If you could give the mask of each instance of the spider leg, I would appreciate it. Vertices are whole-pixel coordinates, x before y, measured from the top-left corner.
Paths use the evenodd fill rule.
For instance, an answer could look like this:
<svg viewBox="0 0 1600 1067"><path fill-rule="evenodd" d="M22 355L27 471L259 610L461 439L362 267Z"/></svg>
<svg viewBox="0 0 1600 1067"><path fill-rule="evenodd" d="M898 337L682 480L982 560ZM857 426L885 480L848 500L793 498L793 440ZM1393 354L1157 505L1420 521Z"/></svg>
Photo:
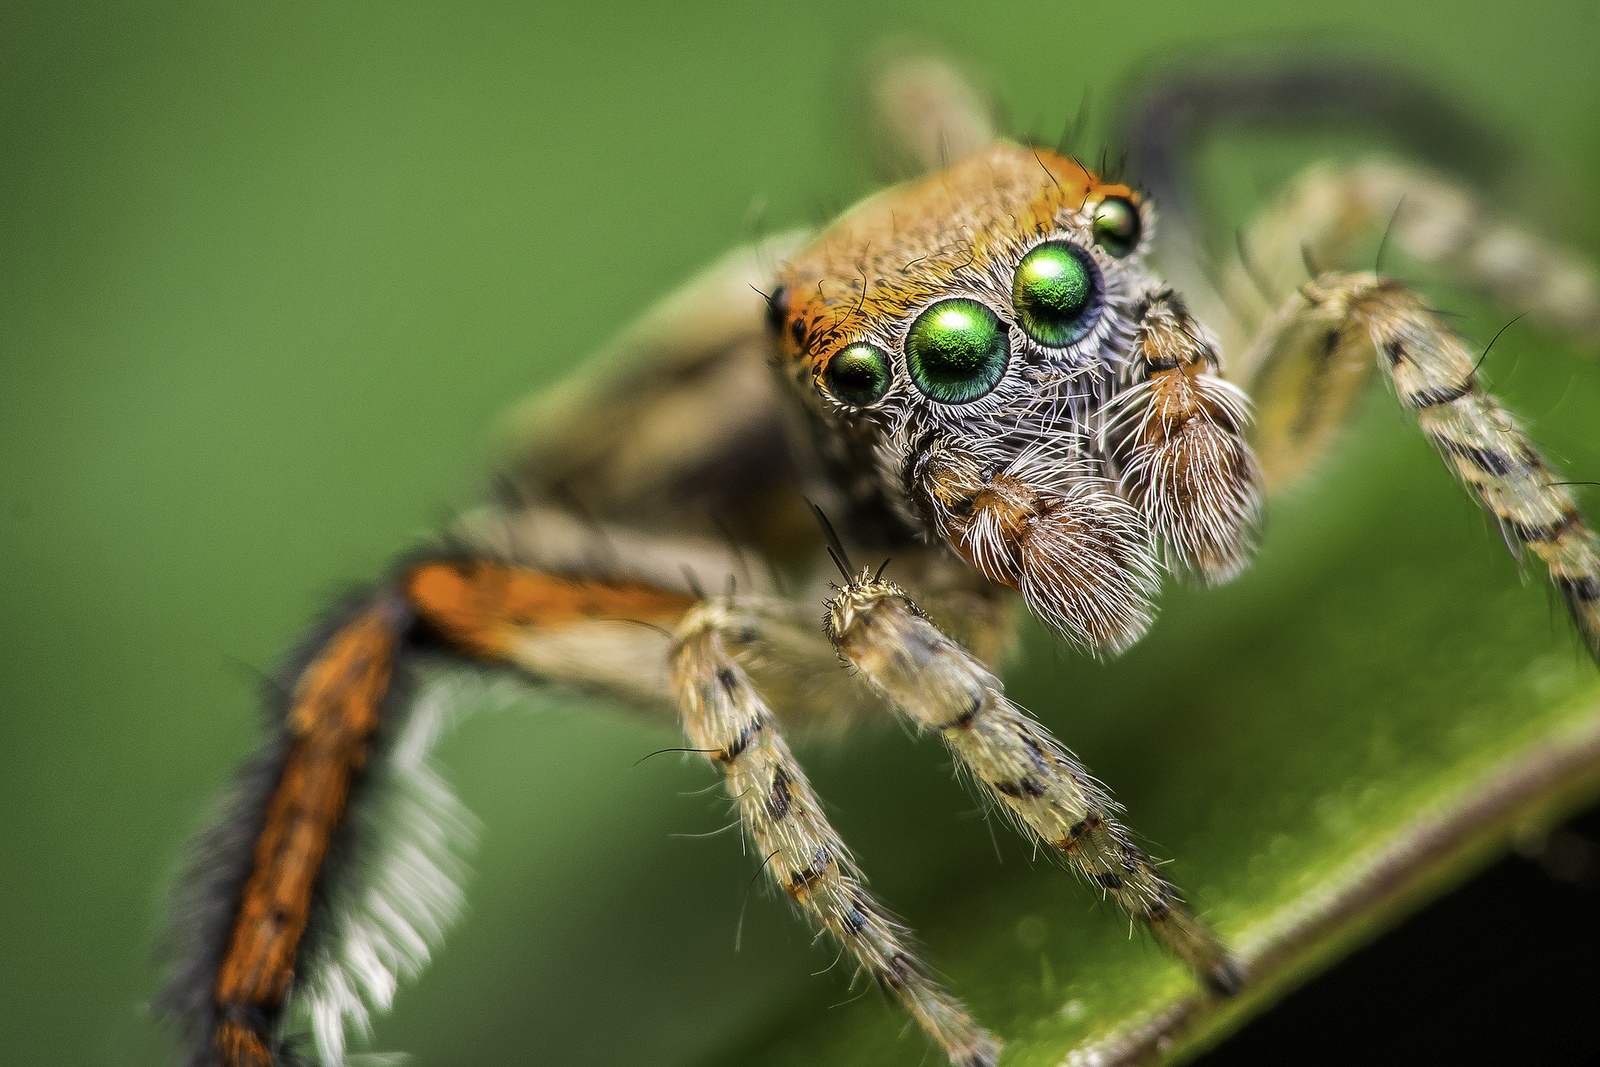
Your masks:
<svg viewBox="0 0 1600 1067"><path fill-rule="evenodd" d="M1118 806L1046 729L1005 698L1000 681L968 652L927 619L900 588L865 571L836 594L829 606L829 634L840 654L860 671L875 690L919 727L939 733L955 757L1031 835L1060 854L1086 878L1162 939L1210 989L1222 995L1236 992L1244 978L1237 963L1211 931L1185 905L1180 896L1117 818Z"/></svg>
<svg viewBox="0 0 1600 1067"><path fill-rule="evenodd" d="M407 606L397 597L384 594L361 606L326 636L298 676L277 736L263 757L277 766L263 812L249 812L255 825L244 878L233 886L225 938L194 961L168 991L176 1011L185 1012L194 1042L191 1063L235 1067L270 1067L276 1055L276 1026L295 971L300 944L313 916L316 887L343 817L353 785L366 761L383 714L383 704L399 662L411 619ZM221 845L215 831L207 845Z"/></svg>
<svg viewBox="0 0 1600 1067"><path fill-rule="evenodd" d="M928 972L918 960L909 933L886 914L866 890L863 877L824 814L821 803L781 735L776 718L733 653L730 638L761 624L733 598L709 601L692 611L679 626L670 667L688 739L724 769L728 787L745 829L763 857L763 870L795 903L811 923L836 939L868 974L897 999L958 1067L996 1064L1000 1045Z"/></svg>
<svg viewBox="0 0 1600 1067"><path fill-rule="evenodd" d="M872 142L883 163L902 178L938 170L987 146L998 136L992 104L957 65L942 56L922 51L884 54L867 92L873 114Z"/></svg>
<svg viewBox="0 0 1600 1067"><path fill-rule="evenodd" d="M1469 112L1404 67L1319 47L1315 52L1219 55L1152 69L1125 88L1113 125L1127 151L1130 173L1136 174L1163 209L1163 221L1187 229L1197 226L1200 209L1194 164L1203 143L1221 131L1265 132L1282 130L1353 129L1385 137L1412 155L1458 172L1490 179L1514 157L1513 146Z"/></svg>
<svg viewBox="0 0 1600 1067"><path fill-rule="evenodd" d="M1370 273L1324 274L1290 297L1263 331L1251 361L1257 368L1253 392L1259 406L1255 444L1270 482L1282 483L1311 461L1324 444L1374 363L1386 372L1401 404L1413 412L1448 464L1499 525L1511 550L1518 555L1525 548L1543 560L1591 655L1600 661L1600 541L1582 518L1572 493L1515 419L1481 383L1476 357L1418 295L1402 284Z"/></svg>
<svg viewBox="0 0 1600 1067"><path fill-rule="evenodd" d="M1284 281L1282 291L1262 291L1276 279L1299 279L1329 271L1384 270L1377 257L1402 256L1425 268L1429 275L1481 293L1498 305L1527 314L1534 323L1588 345L1600 344L1600 278L1591 264L1571 250L1529 232L1523 225L1503 216L1479 194L1439 172L1409 163L1370 158L1353 164L1320 164L1301 173L1238 235L1238 252L1225 266L1217 285L1231 314L1208 317L1220 325L1242 321L1247 328L1257 328L1289 294L1290 282ZM1224 335L1224 351L1240 354L1228 366L1235 380L1248 381L1255 373L1258 354L1247 350L1246 337Z"/></svg>
<svg viewBox="0 0 1600 1067"><path fill-rule="evenodd" d="M320 1059L330 1064L342 1063L345 1025L365 1030L369 1008L387 1008L398 978L419 970L459 905L450 846L466 827L458 804L426 764L426 752L442 725L412 693L413 669L420 654L441 644L461 657L515 662L554 654L562 635L597 639L601 650L622 648L603 632L658 635L621 619L671 626L696 602L694 597L634 580L583 578L461 555L415 561L312 638L292 669L274 716L272 736L247 771L229 815L199 839L192 872L178 888L174 924L183 944L161 1001L188 1039L188 1062L198 1067L273 1067L284 1055L286 1020L295 1004L308 1008ZM373 851L372 794L376 785L418 794L393 812L405 821L390 852ZM654 650L659 664L665 636Z"/></svg>
<svg viewBox="0 0 1600 1067"><path fill-rule="evenodd" d="M870 703L811 620L810 602L764 594L755 576L745 579L753 590L710 600L697 587L741 570L736 555L701 542L655 538L617 527L597 528L562 513L530 507L514 514L479 513L462 519L451 550L415 556L313 638L291 672L272 738L257 759L231 815L203 838L174 917L184 944L163 1003L186 1034L192 1067L274 1067L292 1055L291 1018L308 1015L319 1060L342 1063L346 1028L365 1031L370 1011L388 1008L398 980L420 970L461 903L451 842L467 831L468 817L427 764L426 753L443 725L411 683L423 656L512 665L536 679L616 699L645 711L677 711L694 747L714 752L767 871L819 927L836 937L872 977L897 997L959 1067L992 1066L999 1046L919 963L910 935L876 904L777 729L777 714L805 723L837 723ZM999 604L955 584L933 600L967 614L983 645L1003 645L1008 615ZM422 804L390 809L381 793L396 787L413 789ZM922 574L915 552L900 565Z"/></svg>

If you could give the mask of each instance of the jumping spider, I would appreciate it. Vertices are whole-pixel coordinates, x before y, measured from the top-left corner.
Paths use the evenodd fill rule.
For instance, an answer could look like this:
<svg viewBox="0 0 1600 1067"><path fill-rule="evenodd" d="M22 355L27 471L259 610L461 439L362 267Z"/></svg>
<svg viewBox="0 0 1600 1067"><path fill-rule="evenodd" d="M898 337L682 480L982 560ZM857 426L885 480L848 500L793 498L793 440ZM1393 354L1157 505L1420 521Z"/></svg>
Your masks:
<svg viewBox="0 0 1600 1067"><path fill-rule="evenodd" d="M1560 478L1477 376L1478 357L1414 291L1351 259L1377 231L1416 261L1482 288L1572 335L1600 334L1600 291L1586 266L1505 224L1452 182L1407 163L1373 162L1308 171L1241 235L1242 256L1208 278L1181 239L1159 250L1182 294L1153 269L1156 204L1064 151L999 139L980 99L945 66L921 60L894 67L876 97L903 152L927 173L862 202L820 233L783 235L724 259L628 333L620 370L526 410L523 443L499 503L462 518L438 545L413 553L309 640L292 665L273 736L244 779L233 814L203 838L179 908L189 948L167 991L196 1066L265 1067L287 1061L286 1021L304 1011L322 1063L342 1062L345 1028L388 1004L398 976L416 969L459 901L446 856L453 801L425 764L442 708L410 684L419 660L445 656L513 665L534 678L680 716L690 747L718 765L764 872L961 1067L995 1064L1001 1045L920 961L908 935L873 898L783 737L786 724L897 712L940 738L1000 810L1166 944L1217 997L1235 993L1251 977L1132 838L1111 798L1040 724L1010 702L991 669L1012 636L1018 600L1062 640L1094 656L1121 653L1149 628L1164 574L1220 584L1249 564L1264 497L1316 459L1376 368L1514 547L1540 557L1590 652L1600 656L1600 547ZM399 818L410 844L374 852L364 841L372 778L421 791ZM1155 108L1132 131L1156 167L1164 128ZM1263 277L1290 294L1262 311ZM750 578L749 557L767 560L770 579Z"/></svg>

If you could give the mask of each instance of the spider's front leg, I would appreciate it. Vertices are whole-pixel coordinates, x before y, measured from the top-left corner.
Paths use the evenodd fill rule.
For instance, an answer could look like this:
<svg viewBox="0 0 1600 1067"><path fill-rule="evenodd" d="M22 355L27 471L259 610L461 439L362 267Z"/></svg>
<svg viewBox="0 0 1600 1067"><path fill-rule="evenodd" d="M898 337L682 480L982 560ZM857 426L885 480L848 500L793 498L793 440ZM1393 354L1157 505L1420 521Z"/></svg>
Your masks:
<svg viewBox="0 0 1600 1067"><path fill-rule="evenodd" d="M669 669L689 740L723 768L742 823L761 854L762 870L790 897L813 924L837 940L867 974L895 997L959 1067L990 1067L998 1061L999 1041L977 1025L963 1005L933 980L915 954L908 932L891 919L870 895L848 851L824 815L820 801L782 737L777 720L730 648L763 628L763 621L732 597L705 603L688 614L679 626Z"/></svg>
<svg viewBox="0 0 1600 1067"><path fill-rule="evenodd" d="M1515 418L1481 383L1477 358L1418 294L1394 280L1365 273L1326 273L1293 295L1264 329L1247 361L1259 368L1254 389L1262 414L1257 444L1266 466L1286 477L1308 462L1326 435L1326 425L1341 412L1350 387L1326 393L1317 386L1325 381L1361 382L1375 362L1388 376L1402 405L1412 411L1443 457L1499 526L1515 554L1526 548L1546 563L1550 580L1564 600L1590 654L1600 661L1600 542L1582 518L1569 484L1549 465Z"/></svg>
<svg viewBox="0 0 1600 1067"><path fill-rule="evenodd" d="M865 571L837 593L829 605L828 628L836 648L885 699L923 729L939 733L957 760L1030 832L1167 943L1207 986L1221 995L1237 992L1243 979L1239 965L1213 933L1185 905L1179 894L1116 817L1118 806L1049 733L1004 696L1001 682L964 648L927 619L900 588Z"/></svg>

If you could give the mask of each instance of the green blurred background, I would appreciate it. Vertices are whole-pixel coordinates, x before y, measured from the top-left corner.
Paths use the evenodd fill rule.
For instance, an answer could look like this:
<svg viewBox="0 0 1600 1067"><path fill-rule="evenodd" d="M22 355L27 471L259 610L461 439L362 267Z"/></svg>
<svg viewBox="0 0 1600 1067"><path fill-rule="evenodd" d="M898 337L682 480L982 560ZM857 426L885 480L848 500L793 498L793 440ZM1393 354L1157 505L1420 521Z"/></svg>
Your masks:
<svg viewBox="0 0 1600 1067"><path fill-rule="evenodd" d="M170 1042L144 1015L163 888L185 838L255 736L254 684L328 598L476 496L492 417L515 397L560 375L680 279L759 230L818 221L871 186L851 126L856 65L883 38L912 31L971 58L1023 129L1055 130L1075 113L1084 89L1104 90L1151 56L1245 38L1264 48L1313 33L1404 60L1493 125L1513 131L1555 178L1528 211L1595 249L1600 9L1585 0L1417 5L1355 0L1305 15L1289 4L807 3L764 12L741 2L641 6L7 3L0 5L0 978L0 1059L21 1065L170 1063ZM688 1064L739 1047L795 1010L844 996L785 909L756 894L733 941L751 865L731 837L674 839L723 824L708 771L667 757L632 765L673 733L567 704L475 718L443 752L466 801L487 823L465 921L422 981L405 987L375 1046L413 1051L417 1063ZM885 897L923 926L953 919L943 891L1027 868L1015 846L997 872L986 832L935 751L888 734L845 752L815 752L816 778ZM1104 722L1074 741L1111 782L1136 753ZM1047 658L1019 684L1041 704L1083 668ZM1582 421L1558 433L1554 450L1594 477L1600 466ZM1514 587L1512 567L1496 558L1491 572Z"/></svg>

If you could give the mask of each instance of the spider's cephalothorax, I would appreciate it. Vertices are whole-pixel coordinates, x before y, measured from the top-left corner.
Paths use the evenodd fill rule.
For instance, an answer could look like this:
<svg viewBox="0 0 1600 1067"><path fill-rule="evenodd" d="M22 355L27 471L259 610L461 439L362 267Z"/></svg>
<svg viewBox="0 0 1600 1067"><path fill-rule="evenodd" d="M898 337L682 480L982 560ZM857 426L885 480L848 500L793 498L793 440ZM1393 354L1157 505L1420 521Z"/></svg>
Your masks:
<svg viewBox="0 0 1600 1067"><path fill-rule="evenodd" d="M890 70L877 103L927 176L868 199L819 236L789 234L723 260L627 333L596 371L522 411L499 502L462 518L443 543L411 554L310 638L273 695L273 733L243 779L230 815L203 836L177 899L178 958L163 1002L185 1032L191 1067L275 1067L304 1028L326 1067L342 1062L345 1036L422 964L460 901L451 846L466 823L427 755L451 709L449 685L420 685L422 658L510 664L532 679L676 717L695 751L719 768L763 873L960 1067L993 1067L1001 1045L922 964L911 937L874 898L785 740L785 725L895 712L940 738L996 808L1169 947L1213 997L1284 965L1267 954L1237 958L1196 915L1119 819L1119 808L1048 731L1009 700L992 669L1014 628L1016 598L1059 635L1092 653L1118 653L1145 631L1163 570L1217 582L1237 574L1252 548L1261 495L1313 462L1374 372L1382 374L1512 546L1541 558L1590 652L1600 656L1600 549L1565 483L1479 379L1477 359L1415 292L1358 264L1359 240L1384 228L1411 259L1520 303L1547 325L1584 337L1600 336L1600 285L1587 265L1505 223L1464 191L1418 168L1384 162L1310 172L1238 239L1255 260L1206 271L1169 246L1163 268L1196 284L1183 300L1147 267L1154 229L1150 204L1061 155L996 139L980 100L943 64L918 61ZM888 551L895 579L847 563L853 547ZM1158 161L1169 122L1134 123L1134 141ZM1346 84L1298 77L1286 108ZM1263 307L1262 277L1294 279L1280 305ZM838 532L826 537L805 501L818 501Z"/></svg>
<svg viewBox="0 0 1600 1067"><path fill-rule="evenodd" d="M1158 583L1157 549L1179 568L1216 581L1236 574L1250 548L1259 506L1256 464L1241 435L1247 409L1242 393L1220 379L1214 341L1142 262L1150 211L1128 187L1103 182L1072 159L1008 142L998 142L935 175L879 195L856 207L786 267L771 304L780 356L814 416L819 447L852 492L883 499L915 531L948 544L992 581L1020 590L1034 614L1089 651L1121 652L1147 628Z"/></svg>

